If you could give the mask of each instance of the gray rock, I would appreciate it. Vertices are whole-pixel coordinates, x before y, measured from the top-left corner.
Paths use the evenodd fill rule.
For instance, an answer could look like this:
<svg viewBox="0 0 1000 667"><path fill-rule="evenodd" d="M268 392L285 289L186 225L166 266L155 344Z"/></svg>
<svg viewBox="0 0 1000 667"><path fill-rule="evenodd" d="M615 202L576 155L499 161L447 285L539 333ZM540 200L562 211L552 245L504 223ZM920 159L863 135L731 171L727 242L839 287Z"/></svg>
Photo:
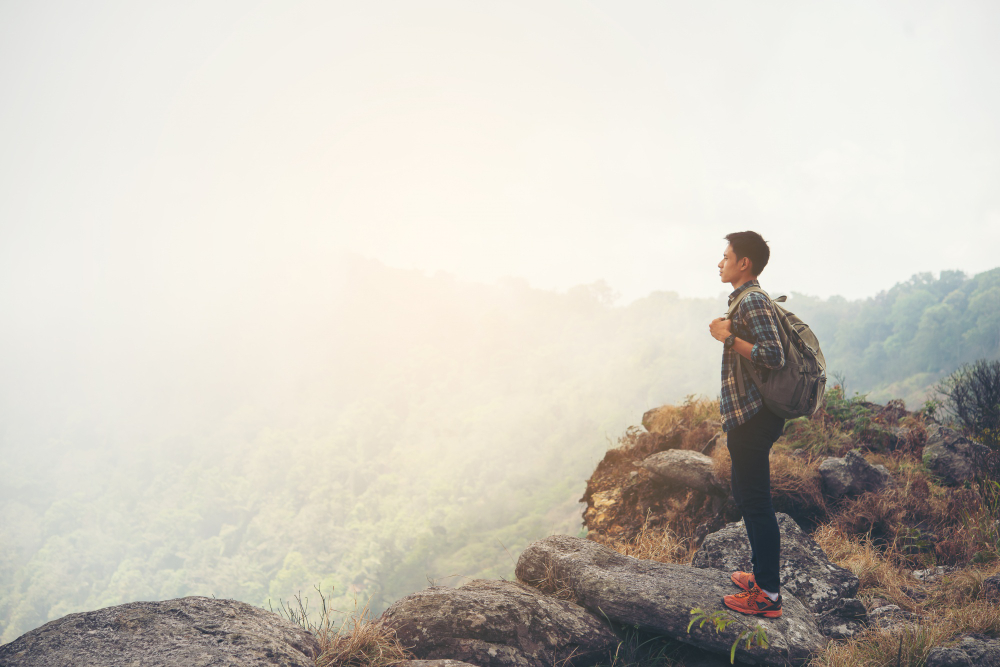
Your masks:
<svg viewBox="0 0 1000 667"><path fill-rule="evenodd" d="M937 566L935 567L919 570L913 570L911 574L914 578L925 583L935 582L944 575L956 570L957 568L953 566Z"/></svg>
<svg viewBox="0 0 1000 667"><path fill-rule="evenodd" d="M973 663L965 652L959 649L955 648L935 647L929 651L925 663L925 667L972 667Z"/></svg>
<svg viewBox="0 0 1000 667"><path fill-rule="evenodd" d="M918 622L919 618L915 614L902 610L898 605L890 604L872 610L869 614L869 623L874 626L884 629L888 629Z"/></svg>
<svg viewBox="0 0 1000 667"><path fill-rule="evenodd" d="M480 667L549 667L557 662L579 667L609 660L609 652L618 644L617 636L604 621L577 604L541 593L538 589L518 582L479 579L457 588L434 586L399 599L386 610L382 617L387 626L395 629L397 637L419 659L447 658L469 662Z"/></svg>
<svg viewBox="0 0 1000 667"><path fill-rule="evenodd" d="M975 478L976 471L982 467L989 453L988 447L971 441L952 429L936 424L927 427L927 442L923 449L923 463L947 485L956 486Z"/></svg>
<svg viewBox="0 0 1000 667"><path fill-rule="evenodd" d="M956 647L966 653L973 663L980 667L1000 667L1000 640L977 635L971 635L963 637Z"/></svg>
<svg viewBox="0 0 1000 667"><path fill-rule="evenodd" d="M935 647L929 652L926 663L926 667L963 667L975 665L979 667L1000 667L1000 641L977 635L964 636L954 647Z"/></svg>
<svg viewBox="0 0 1000 667"><path fill-rule="evenodd" d="M783 598L783 615L775 620L731 614L738 621L719 634L709 623L700 628L696 625L688 632L692 609L697 607L712 612L725 609L721 597L738 591L729 580L729 573L674 564L668 564L629 557L589 540L562 535L554 535L530 544L522 553L517 563L516 574L520 580L548 588L554 584L565 590L581 605L616 622L659 634L720 654L727 654L742 627L760 626L766 629L770 647L766 649L753 645L747 650L741 643L735 652L738 660L753 664L803 664L824 647L826 641L819 632L812 614L793 596Z"/></svg>
<svg viewBox="0 0 1000 667"><path fill-rule="evenodd" d="M891 475L883 465L872 465L860 454L859 450L851 450L842 458L831 457L824 460L819 467L819 471L822 478L824 493L833 498L838 498L849 495L857 495L870 491L879 491L891 484Z"/></svg>
<svg viewBox="0 0 1000 667"><path fill-rule="evenodd" d="M855 598L845 598L837 601L833 607L819 615L817 623L822 634L835 639L845 639L853 636L868 624L868 613L863 603Z"/></svg>
<svg viewBox="0 0 1000 667"><path fill-rule="evenodd" d="M713 461L709 456L690 450L673 449L654 453L637 464L648 470L667 482L706 493L724 496L728 493L714 473Z"/></svg>
<svg viewBox="0 0 1000 667"><path fill-rule="evenodd" d="M810 611L818 613L831 609L840 598L852 598L856 595L860 582L853 573L832 563L817 543L797 525L789 515L778 512L777 516L781 538L781 557L779 562L782 591L798 598ZM692 560L692 566L699 568L712 568L730 573L737 570L751 571L751 549L743 521L727 524L720 530L707 536Z"/></svg>
<svg viewBox="0 0 1000 667"><path fill-rule="evenodd" d="M986 600L993 603L1000 601L1000 574L995 574L983 580L981 588L982 593Z"/></svg>
<svg viewBox="0 0 1000 667"><path fill-rule="evenodd" d="M0 647L0 665L7 667L131 667L259 666L313 667L320 651L316 637L272 612L238 601L200 597L186 597L162 602L135 602L88 612L72 614L50 622Z"/></svg>

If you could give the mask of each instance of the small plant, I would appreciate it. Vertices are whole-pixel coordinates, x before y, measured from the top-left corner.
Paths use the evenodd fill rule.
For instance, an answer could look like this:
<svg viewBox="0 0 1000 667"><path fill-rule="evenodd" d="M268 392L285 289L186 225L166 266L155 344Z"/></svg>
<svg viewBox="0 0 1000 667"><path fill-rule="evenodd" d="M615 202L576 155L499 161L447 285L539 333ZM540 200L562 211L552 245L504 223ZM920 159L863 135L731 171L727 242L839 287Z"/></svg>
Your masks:
<svg viewBox="0 0 1000 667"><path fill-rule="evenodd" d="M354 611L350 613L339 612L328 605L326 597L320 587L316 586L321 604L318 621L313 621L310 615L308 598L303 599L301 594L293 596L294 602L279 601L278 614L313 634L319 642L321 653L316 662L317 667L388 667L399 661L414 658L413 654L401 644L393 630L384 626L382 620L372 617L368 603L359 609L356 598ZM335 627L332 621L335 615L346 617L339 627Z"/></svg>
<svg viewBox="0 0 1000 667"><path fill-rule="evenodd" d="M736 623L741 626L741 630L731 646L730 651L730 661L733 665L735 661L735 652L741 641L745 641L745 649L749 650L752 644L765 649L770 646L765 628L758 624L751 624L735 617L726 610L719 610L712 612L707 612L697 607L690 610L692 617L686 632L690 633L691 629L695 623L699 623L699 628L703 627L706 623L711 622L719 635L731 624Z"/></svg>

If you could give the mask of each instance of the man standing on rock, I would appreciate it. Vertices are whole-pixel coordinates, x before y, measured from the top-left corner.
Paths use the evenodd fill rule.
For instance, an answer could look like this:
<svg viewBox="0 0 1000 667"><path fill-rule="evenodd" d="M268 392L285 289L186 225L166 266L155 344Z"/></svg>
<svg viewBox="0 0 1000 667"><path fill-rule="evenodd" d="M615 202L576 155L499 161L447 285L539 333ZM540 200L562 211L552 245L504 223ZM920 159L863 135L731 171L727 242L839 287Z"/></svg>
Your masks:
<svg viewBox="0 0 1000 667"><path fill-rule="evenodd" d="M733 496L742 513L752 552L752 573L736 571L730 577L744 592L725 596L722 601L729 608L742 613L774 618L782 615L779 575L780 534L771 499L769 455L772 445L783 432L784 420L765 407L759 388L747 378L743 395L737 390L738 354L751 361L765 383L769 370L781 368L785 362L776 315L768 297L758 292L750 292L744 296L729 319L718 317L709 326L712 336L723 343L722 380L720 407L732 462L731 479ZM747 289L759 286L757 278L767 264L770 252L767 244L757 232L747 231L729 234L725 238L729 243L718 266L722 282L731 284L730 305Z"/></svg>

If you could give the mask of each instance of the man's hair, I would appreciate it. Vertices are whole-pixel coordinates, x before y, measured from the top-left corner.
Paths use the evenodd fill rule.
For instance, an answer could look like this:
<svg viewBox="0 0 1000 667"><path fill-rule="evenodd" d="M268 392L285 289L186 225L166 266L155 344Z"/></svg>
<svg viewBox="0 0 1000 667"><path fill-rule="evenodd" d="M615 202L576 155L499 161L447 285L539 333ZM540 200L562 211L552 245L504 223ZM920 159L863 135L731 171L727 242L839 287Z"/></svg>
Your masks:
<svg viewBox="0 0 1000 667"><path fill-rule="evenodd" d="M751 269L754 276L758 276L768 263L770 252L767 242L757 233L752 231L729 233L725 238L732 246L737 258L740 259L745 257L749 259L752 265Z"/></svg>

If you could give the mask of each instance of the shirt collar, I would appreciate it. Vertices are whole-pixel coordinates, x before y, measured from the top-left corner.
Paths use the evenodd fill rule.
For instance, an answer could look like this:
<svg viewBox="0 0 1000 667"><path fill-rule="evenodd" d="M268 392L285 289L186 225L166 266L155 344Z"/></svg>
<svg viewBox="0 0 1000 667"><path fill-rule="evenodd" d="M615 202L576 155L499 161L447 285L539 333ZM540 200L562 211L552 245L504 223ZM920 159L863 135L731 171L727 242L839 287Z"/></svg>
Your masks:
<svg viewBox="0 0 1000 667"><path fill-rule="evenodd" d="M736 297L742 292L752 286L759 287L759 282L755 279L751 279L743 284L732 292L729 296L728 301L731 304Z"/></svg>

